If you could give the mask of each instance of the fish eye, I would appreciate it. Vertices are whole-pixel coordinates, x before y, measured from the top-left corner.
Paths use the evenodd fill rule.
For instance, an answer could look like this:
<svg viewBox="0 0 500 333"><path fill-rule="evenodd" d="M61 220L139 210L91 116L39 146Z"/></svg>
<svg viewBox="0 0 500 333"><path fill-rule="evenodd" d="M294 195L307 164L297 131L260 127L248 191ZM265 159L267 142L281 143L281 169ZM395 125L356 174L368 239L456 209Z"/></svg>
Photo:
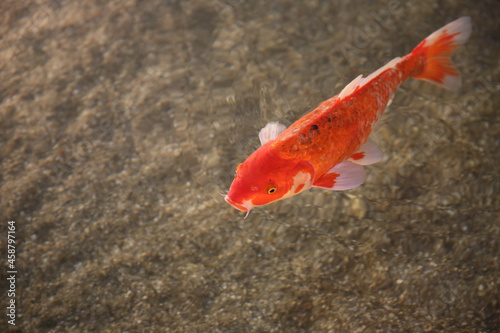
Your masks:
<svg viewBox="0 0 500 333"><path fill-rule="evenodd" d="M272 194L272 193L276 192L277 188L276 187L272 187L268 189L268 194Z"/></svg>

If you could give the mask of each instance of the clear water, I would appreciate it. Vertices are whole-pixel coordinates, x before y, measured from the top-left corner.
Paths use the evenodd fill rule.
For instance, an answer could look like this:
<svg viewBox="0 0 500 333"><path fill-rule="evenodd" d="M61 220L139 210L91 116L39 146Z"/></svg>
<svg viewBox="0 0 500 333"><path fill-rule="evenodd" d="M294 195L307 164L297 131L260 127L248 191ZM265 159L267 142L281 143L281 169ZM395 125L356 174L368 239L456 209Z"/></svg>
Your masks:
<svg viewBox="0 0 500 333"><path fill-rule="evenodd" d="M1 224L15 219L18 229L18 328L31 332L44 331L303 332L399 332L403 331L492 332L499 331L500 193L499 51L498 2L370 1L109 1L57 1L25 3L8 0L1 9L0 74L0 172ZM474 26L470 40L453 57L464 79L460 93L447 92L424 82L408 81L402 86L371 137L386 154L380 163L367 167L368 177L364 185L352 191L332 192L316 189L253 211L246 220L217 194L228 190L236 168L258 145L257 132L270 120L288 125L339 91L358 74L367 75L395 57L404 55L434 30L463 15L471 15Z"/></svg>

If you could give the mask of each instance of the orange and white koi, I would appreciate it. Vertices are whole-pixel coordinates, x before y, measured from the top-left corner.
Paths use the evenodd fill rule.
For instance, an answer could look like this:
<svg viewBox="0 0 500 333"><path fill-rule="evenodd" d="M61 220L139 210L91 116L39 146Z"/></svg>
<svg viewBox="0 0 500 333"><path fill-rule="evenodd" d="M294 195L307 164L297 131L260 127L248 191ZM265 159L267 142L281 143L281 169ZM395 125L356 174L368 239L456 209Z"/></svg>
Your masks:
<svg viewBox="0 0 500 333"><path fill-rule="evenodd" d="M252 208L290 197L314 187L335 190L346 190L355 188L364 182L366 175L363 166L375 163L382 158L382 153L375 143L368 138L379 118L390 103L397 88L410 77L430 82L446 89L457 90L461 83L460 76L450 59L450 55L467 40L471 32L471 22L469 17L462 17L441 28L422 41L412 52L405 56L396 58L365 78L360 75L350 83L337 95L321 103L317 108L295 122L288 128L276 122L269 123L259 132L259 138L262 145L236 168L236 174L225 200L235 208L249 213Z"/></svg>

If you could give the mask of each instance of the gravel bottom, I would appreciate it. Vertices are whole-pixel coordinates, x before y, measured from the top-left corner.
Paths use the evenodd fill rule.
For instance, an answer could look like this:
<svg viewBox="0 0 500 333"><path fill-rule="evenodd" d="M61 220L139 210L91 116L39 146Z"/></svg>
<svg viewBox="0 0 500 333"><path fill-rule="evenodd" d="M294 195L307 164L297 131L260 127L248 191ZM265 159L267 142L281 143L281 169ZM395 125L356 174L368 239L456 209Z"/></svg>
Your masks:
<svg viewBox="0 0 500 333"><path fill-rule="evenodd" d="M66 0L20 1L7 0L0 4L0 247L6 250L8 221L16 221L16 326L8 325L9 316L0 316L0 326L16 332L500 332L500 117L500 42L498 32L499 3L495 0L446 2L438 5L435 1L244 1L240 0L160 1L76 1ZM474 27L470 40L453 57L464 79L458 94L412 79L402 86L371 137L385 153L383 161L367 167L368 177L364 186L343 193L314 189L295 197L253 210L248 218L225 203L219 192L228 191L236 167L258 146L257 132L270 120L288 125L339 91L358 74L368 75L396 56L403 56L430 33L464 14L472 17ZM7 267L1 270L0 287L9 289ZM4 293L0 300L4 309L10 300Z"/></svg>

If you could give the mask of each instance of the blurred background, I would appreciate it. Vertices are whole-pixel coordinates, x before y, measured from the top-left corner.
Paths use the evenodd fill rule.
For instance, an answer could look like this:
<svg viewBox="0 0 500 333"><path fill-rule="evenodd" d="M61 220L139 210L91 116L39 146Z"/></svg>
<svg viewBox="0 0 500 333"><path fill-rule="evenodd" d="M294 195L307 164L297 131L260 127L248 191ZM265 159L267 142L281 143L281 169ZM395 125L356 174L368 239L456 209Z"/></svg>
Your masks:
<svg viewBox="0 0 500 333"><path fill-rule="evenodd" d="M402 0L354 1L130 0L102 1L47 0L7 1L0 3L0 244L6 259L8 220L16 221L17 326L7 325L8 316L0 316L0 325L19 332L500 332L500 111L500 41L498 1L406 1ZM229 190L236 166L258 147L258 132L268 121L279 121L287 126L335 94L359 74L368 75L395 57L405 55L430 33L462 15L472 17L473 31L469 41L452 57L462 75L463 85L458 94L412 79L402 86L371 137L385 153L383 161L367 167L367 183L351 191L336 192L314 189L295 197L253 210L248 218L225 203L219 193ZM7 288L7 268L2 268L0 286ZM8 298L2 292L1 307L7 307Z"/></svg>

